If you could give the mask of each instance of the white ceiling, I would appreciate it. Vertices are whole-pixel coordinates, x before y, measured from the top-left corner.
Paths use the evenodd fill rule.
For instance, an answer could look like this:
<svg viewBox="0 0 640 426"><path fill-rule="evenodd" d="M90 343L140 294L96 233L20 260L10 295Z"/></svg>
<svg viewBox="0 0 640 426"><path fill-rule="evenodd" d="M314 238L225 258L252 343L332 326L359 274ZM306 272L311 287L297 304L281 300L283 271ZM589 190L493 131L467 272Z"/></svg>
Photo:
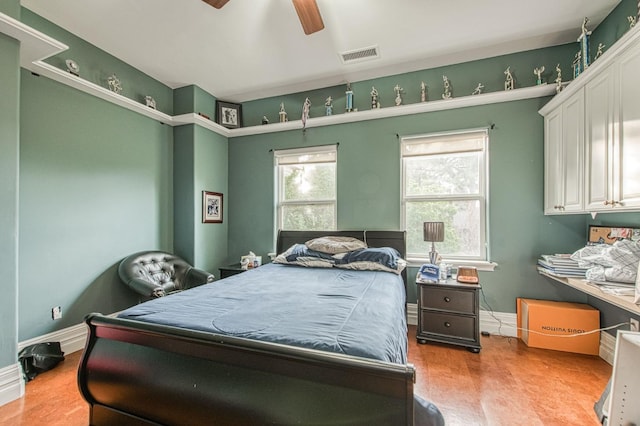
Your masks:
<svg viewBox="0 0 640 426"><path fill-rule="evenodd" d="M199 0L22 0L22 5L173 88L195 84L220 99L237 102L336 85L373 78L576 41L584 16L589 17L588 29L593 29L621 0L317 0L325 25L325 30L307 36L303 32L291 0L231 0L220 11ZM379 48L380 58L344 65L338 53L375 45Z"/></svg>

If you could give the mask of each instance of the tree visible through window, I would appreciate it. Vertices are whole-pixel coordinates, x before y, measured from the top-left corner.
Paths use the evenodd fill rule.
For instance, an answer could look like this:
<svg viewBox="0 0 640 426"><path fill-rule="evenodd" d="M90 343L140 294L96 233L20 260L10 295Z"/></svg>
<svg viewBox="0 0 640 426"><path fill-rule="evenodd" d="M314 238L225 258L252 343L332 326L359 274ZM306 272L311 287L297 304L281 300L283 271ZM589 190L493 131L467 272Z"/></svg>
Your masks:
<svg viewBox="0 0 640 426"><path fill-rule="evenodd" d="M407 246L408 258L426 259L431 243L423 241L423 222L432 221L440 221L445 223L445 241L437 244L437 251L447 259L487 260L486 237L487 185L487 157L488 136L486 130L402 138L401 142L402 156L402 198L404 226L407 232Z"/></svg>
<svg viewBox="0 0 640 426"><path fill-rule="evenodd" d="M277 195L277 211L278 229L291 230L331 230L336 229L336 163L337 151L335 145L278 151L274 153L276 173Z"/></svg>

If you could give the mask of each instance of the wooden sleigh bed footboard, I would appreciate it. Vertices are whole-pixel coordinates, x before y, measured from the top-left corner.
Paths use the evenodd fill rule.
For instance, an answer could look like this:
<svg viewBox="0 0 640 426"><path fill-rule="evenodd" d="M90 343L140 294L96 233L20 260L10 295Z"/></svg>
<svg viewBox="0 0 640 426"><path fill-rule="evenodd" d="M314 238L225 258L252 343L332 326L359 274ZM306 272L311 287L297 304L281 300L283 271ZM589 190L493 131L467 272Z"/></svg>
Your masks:
<svg viewBox="0 0 640 426"><path fill-rule="evenodd" d="M414 425L414 402L413 387L415 371L412 365L395 364L344 355L220 335L91 314L86 319L90 334L79 366L78 381L81 393L91 407L91 425L137 424L214 425L300 424L307 425Z"/></svg>

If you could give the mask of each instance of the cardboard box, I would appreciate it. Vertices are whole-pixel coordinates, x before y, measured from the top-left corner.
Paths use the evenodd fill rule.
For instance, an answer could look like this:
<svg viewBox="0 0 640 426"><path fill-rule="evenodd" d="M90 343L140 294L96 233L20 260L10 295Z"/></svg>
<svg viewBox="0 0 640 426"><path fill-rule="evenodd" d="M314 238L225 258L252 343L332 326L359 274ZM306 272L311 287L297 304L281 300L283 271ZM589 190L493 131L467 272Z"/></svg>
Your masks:
<svg viewBox="0 0 640 426"><path fill-rule="evenodd" d="M599 311L586 304L517 298L517 319L518 335L528 346L533 347L593 355L599 355L600 332L581 335L586 332L600 329ZM580 335L573 337L559 337L576 334Z"/></svg>

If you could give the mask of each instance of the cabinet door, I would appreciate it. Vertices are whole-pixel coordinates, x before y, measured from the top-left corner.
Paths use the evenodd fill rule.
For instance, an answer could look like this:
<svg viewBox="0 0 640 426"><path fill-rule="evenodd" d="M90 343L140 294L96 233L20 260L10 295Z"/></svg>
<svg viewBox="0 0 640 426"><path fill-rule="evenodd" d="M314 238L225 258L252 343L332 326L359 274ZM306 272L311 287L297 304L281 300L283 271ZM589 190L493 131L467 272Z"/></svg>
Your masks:
<svg viewBox="0 0 640 426"><path fill-rule="evenodd" d="M586 133L585 137L586 159L586 195L585 206L587 211L598 211L612 208L604 202L612 199L612 176L613 112L613 97L614 89L613 68L609 67L591 81L585 87L585 123Z"/></svg>
<svg viewBox="0 0 640 426"><path fill-rule="evenodd" d="M636 208L640 207L640 85L637 80L640 73L640 49L629 49L621 56L619 64L619 89L618 93L620 98L619 107L619 131L618 144L614 146L614 200L620 203L615 206L625 209Z"/></svg>
<svg viewBox="0 0 640 426"><path fill-rule="evenodd" d="M575 94L563 104L563 114L562 118L563 136L564 172L563 176L564 186L564 196L562 202L562 212L569 213L583 212L584 170L584 92L581 90Z"/></svg>
<svg viewBox="0 0 640 426"><path fill-rule="evenodd" d="M562 172L563 174L562 157L562 107L559 107L545 117L545 180L544 184L545 190L545 214L557 214L561 212L560 206L563 195Z"/></svg>

